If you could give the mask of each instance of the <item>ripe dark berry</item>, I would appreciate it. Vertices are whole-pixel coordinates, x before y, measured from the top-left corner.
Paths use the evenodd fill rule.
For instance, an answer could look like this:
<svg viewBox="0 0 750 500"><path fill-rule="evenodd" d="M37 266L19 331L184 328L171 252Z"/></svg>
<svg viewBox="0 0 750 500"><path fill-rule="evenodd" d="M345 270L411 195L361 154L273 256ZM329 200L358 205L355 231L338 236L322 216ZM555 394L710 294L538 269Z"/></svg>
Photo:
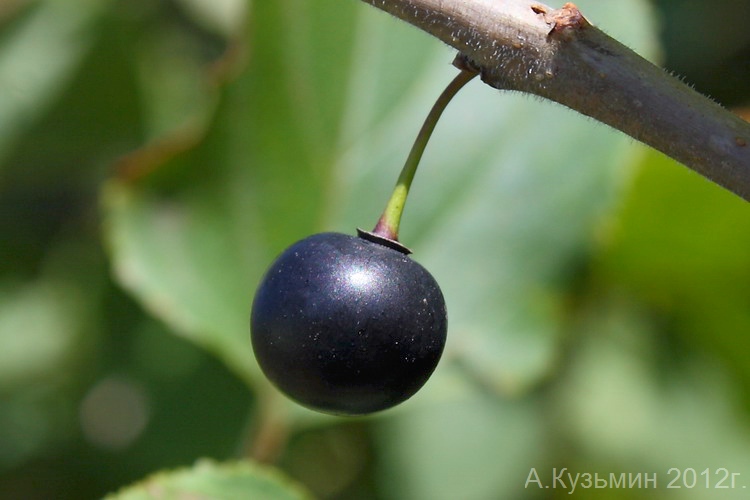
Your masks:
<svg viewBox="0 0 750 500"><path fill-rule="evenodd" d="M437 365L445 345L447 325L445 302L437 283L427 271L401 251L363 238L335 233L323 233L311 236L296 243L281 254L264 276L254 299L251 320L252 345L261 369L280 390L304 406L328 413L348 415L365 414L389 408L406 400L422 387Z"/></svg>

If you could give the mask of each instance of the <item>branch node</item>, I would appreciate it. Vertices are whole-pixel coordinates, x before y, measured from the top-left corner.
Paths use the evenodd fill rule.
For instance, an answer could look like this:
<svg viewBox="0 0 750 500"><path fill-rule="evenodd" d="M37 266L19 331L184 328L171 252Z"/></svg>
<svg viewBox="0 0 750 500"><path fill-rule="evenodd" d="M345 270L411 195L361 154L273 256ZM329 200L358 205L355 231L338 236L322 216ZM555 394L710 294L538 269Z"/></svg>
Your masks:
<svg viewBox="0 0 750 500"><path fill-rule="evenodd" d="M568 2L562 8L554 10L548 13L543 11L545 21L553 27L547 36L563 35L566 38L572 38L575 32L579 31L591 26L591 24L581 12L575 4Z"/></svg>

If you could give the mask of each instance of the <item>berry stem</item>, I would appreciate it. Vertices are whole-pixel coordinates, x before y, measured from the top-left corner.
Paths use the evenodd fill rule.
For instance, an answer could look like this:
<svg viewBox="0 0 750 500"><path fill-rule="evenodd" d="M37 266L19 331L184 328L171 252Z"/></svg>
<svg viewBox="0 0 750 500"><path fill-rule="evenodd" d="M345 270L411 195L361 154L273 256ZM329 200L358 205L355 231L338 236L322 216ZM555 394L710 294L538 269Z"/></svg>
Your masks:
<svg viewBox="0 0 750 500"><path fill-rule="evenodd" d="M416 171L424 151L432 133L440 117L450 101L462 87L478 74L468 66L460 67L461 71L444 90L433 105L420 130L400 174L393 192L385 208L372 233L378 236L397 242L401 217L403 212L406 200Z"/></svg>

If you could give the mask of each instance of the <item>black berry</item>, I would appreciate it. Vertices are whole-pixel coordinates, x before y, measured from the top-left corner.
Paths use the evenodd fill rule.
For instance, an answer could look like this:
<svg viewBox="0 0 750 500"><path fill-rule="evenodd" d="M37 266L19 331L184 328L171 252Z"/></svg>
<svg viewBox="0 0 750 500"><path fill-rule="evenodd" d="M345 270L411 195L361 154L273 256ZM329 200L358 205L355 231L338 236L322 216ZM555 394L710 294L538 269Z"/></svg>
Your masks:
<svg viewBox="0 0 750 500"><path fill-rule="evenodd" d="M445 301L436 281L424 268L397 249L358 237L335 233L323 233L311 236L296 243L281 254L266 273L256 293L251 314L252 345L261 369L280 390L304 406L328 413L350 415L365 414L389 408L406 400L421 388L436 367L444 348L447 326Z"/></svg>

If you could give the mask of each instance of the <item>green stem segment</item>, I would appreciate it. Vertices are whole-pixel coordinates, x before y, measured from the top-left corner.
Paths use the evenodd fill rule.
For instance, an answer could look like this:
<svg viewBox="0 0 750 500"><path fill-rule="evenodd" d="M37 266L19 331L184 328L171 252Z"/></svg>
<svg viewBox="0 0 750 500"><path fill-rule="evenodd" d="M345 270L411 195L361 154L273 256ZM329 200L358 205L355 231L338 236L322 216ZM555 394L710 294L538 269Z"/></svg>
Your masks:
<svg viewBox="0 0 750 500"><path fill-rule="evenodd" d="M375 235L397 242L400 222L409 190L421 158L431 135L440 117L450 101L462 87L478 74L468 69L463 69L445 89L434 104L423 124L400 174L393 192L381 216L372 232Z"/></svg>

